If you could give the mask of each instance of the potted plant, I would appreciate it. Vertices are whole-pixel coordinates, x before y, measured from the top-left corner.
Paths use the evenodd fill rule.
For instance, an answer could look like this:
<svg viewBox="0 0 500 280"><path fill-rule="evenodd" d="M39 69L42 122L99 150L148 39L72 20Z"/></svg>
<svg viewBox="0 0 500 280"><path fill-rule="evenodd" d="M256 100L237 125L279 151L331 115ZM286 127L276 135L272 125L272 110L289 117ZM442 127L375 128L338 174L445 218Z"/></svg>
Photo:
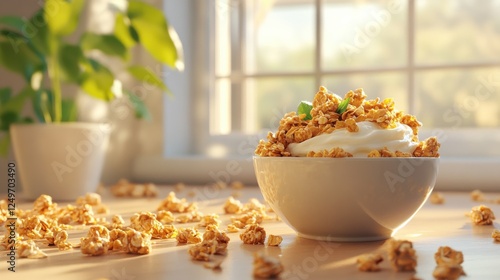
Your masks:
<svg viewBox="0 0 500 280"><path fill-rule="evenodd" d="M182 65L181 46L174 29L169 25L161 10L140 1L130 1L124 9L113 6L115 18L113 32L106 34L98 34L90 32L76 33L80 17L85 10L85 0L46 0L30 19L16 16L0 16L0 66L20 75L25 82L24 88L15 95L9 87L0 88L0 132L4 133L0 140L0 154L6 155L11 141L25 197L33 199L44 193L61 200L70 200L89 191L95 190L99 182L109 133L108 125L100 123L77 123L78 115L75 97L78 90L100 100L110 101L120 95L127 97L138 118L148 118L148 111L141 99L131 91L122 90L118 76L102 58L115 57L122 61L125 71L136 80L155 86L168 93L168 88L154 72L145 66L131 63L132 50L137 47L142 47L160 64L179 69ZM23 110L31 102L33 116L24 115Z"/></svg>

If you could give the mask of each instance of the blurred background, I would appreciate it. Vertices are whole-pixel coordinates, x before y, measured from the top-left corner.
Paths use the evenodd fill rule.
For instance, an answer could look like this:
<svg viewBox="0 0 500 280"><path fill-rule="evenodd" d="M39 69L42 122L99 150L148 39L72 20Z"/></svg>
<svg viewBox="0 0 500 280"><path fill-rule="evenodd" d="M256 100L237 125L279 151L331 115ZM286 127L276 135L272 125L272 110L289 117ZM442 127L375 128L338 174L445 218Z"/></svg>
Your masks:
<svg viewBox="0 0 500 280"><path fill-rule="evenodd" d="M171 98L153 93L144 96L144 101L150 106L153 117L149 122L135 120L132 115L124 117L110 105L101 105L99 101L85 100L86 108L104 108L105 113L93 114L91 109L81 111L82 120L98 121L104 117L118 124L114 132L103 179L106 184L122 178L170 183L181 181L196 183L230 177L228 180L240 180L256 184L250 159L257 143L268 131L276 129L280 119L286 112L294 111L301 100L311 100L321 84L341 96L351 89L364 88L368 98L393 98L398 108L415 115L424 125L422 137L437 135L442 145L443 163L453 162L453 170L467 170L472 164L490 170L498 169L500 160L500 27L500 0L441 0L356 0L152 0L147 2L162 7L170 23L178 32L184 48L185 70L181 72L161 68L157 70L175 95ZM96 30L107 27L107 4L114 0L97 1L88 1L87 27ZM9 1L0 1L0 14L16 13L29 15L38 1L23 1L23 5ZM488 184L495 185L496 175L489 173L480 177ZM11 81L7 73L0 69L0 87ZM232 161L236 162L238 171L229 172L227 165ZM139 52L136 59L147 61L149 57ZM440 179L443 185L453 182Z"/></svg>

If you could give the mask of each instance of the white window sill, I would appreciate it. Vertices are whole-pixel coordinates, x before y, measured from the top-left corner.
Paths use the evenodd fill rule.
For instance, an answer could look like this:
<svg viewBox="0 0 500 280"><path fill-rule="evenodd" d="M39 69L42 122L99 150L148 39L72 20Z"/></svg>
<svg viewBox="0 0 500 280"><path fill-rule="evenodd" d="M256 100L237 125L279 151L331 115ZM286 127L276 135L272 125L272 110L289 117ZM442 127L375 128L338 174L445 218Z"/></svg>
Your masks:
<svg viewBox="0 0 500 280"><path fill-rule="evenodd" d="M228 183L234 181L240 181L247 185L257 185L251 157L240 158L210 158L202 156L198 156L171 158L165 158L161 156L144 156L138 158L135 162L133 170L133 179L139 181L149 181L157 183L170 184L181 182L188 184L209 184L219 180ZM500 157L490 157L478 158L464 157L460 158L448 157L442 157L440 163L438 177L435 190L470 191L478 188L483 191L500 191Z"/></svg>

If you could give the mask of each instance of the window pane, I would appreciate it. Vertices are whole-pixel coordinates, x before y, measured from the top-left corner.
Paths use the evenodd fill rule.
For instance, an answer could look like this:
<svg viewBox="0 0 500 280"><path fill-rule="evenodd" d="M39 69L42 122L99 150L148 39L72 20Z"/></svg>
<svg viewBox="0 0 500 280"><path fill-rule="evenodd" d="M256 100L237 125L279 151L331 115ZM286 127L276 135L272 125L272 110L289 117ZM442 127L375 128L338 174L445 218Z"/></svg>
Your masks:
<svg viewBox="0 0 500 280"><path fill-rule="evenodd" d="M254 113L251 119L254 127L250 127L248 132L260 132L263 130L274 130L278 127L280 119L287 113L291 111L296 111L298 104L303 100L312 100L316 91L314 84L313 78L305 77L294 77L290 78L266 78L250 79L247 83L247 89L249 94L252 98L253 108Z"/></svg>
<svg viewBox="0 0 500 280"><path fill-rule="evenodd" d="M229 75L231 70L231 45L230 38L231 40L230 28L231 24L230 20L232 16L236 16L238 6L235 1L227 0L216 0L215 5L215 44L214 53L216 62L215 65L215 72L217 76Z"/></svg>
<svg viewBox="0 0 500 280"><path fill-rule="evenodd" d="M499 60L500 46L500 19L499 15L500 5L500 0L473 1L467 0L451 0L429 1L417 0L416 13L416 62L420 64L439 63L452 63Z"/></svg>
<svg viewBox="0 0 500 280"><path fill-rule="evenodd" d="M405 64L407 59L407 45L406 41L407 35L407 1L337 1L329 0L324 2L322 17L322 67L326 70L347 68L400 66Z"/></svg>
<svg viewBox="0 0 500 280"><path fill-rule="evenodd" d="M246 1L254 4L248 6L247 21L248 45L247 67L249 72L292 71L309 71L313 69L314 65L315 32L314 7L314 1L302 1L280 0L276 1L262 0L255 0L253 1Z"/></svg>
<svg viewBox="0 0 500 280"><path fill-rule="evenodd" d="M417 112L419 119L428 127L458 128L463 127L500 127L500 67L498 68L467 69L425 71L416 75L416 80Z"/></svg>
<svg viewBox="0 0 500 280"><path fill-rule="evenodd" d="M215 88L214 93L210 101L210 133L215 135L220 134L227 134L231 132L231 80L223 78L225 79L217 79L215 82Z"/></svg>
<svg viewBox="0 0 500 280"><path fill-rule="evenodd" d="M409 113L409 102L407 90L407 79L405 73L374 73L350 75L345 75L325 76L322 83L331 91L342 97L350 90L353 90L359 88L363 88L368 99L374 99L378 97L381 99L389 98L393 98L396 104L396 108L405 112Z"/></svg>

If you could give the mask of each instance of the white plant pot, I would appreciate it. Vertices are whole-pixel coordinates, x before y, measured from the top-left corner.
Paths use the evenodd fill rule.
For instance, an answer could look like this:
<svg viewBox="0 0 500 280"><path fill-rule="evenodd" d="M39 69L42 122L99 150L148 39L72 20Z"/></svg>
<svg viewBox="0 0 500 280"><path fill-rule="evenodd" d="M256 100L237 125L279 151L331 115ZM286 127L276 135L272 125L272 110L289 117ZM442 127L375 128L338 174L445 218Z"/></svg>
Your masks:
<svg viewBox="0 0 500 280"><path fill-rule="evenodd" d="M73 200L86 193L95 191L100 182L110 130L108 125L97 123L77 123L12 125L10 129L12 144L16 161L17 173L22 185L22 194L25 199L34 199L43 194L51 195L54 200Z"/></svg>

